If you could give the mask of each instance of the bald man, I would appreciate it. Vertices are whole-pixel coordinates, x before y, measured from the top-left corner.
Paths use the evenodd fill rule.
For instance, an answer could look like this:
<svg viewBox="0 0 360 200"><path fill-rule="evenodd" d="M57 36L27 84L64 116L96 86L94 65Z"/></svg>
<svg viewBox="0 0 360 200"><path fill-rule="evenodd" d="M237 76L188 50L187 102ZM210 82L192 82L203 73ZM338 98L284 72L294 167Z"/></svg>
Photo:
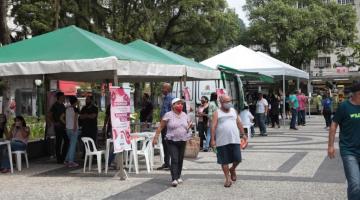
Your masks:
<svg viewBox="0 0 360 200"><path fill-rule="evenodd" d="M173 98L171 95L172 88L170 83L163 83L162 88L162 94L164 95L163 100L162 106L160 112L160 118L162 119L163 117L166 113L171 111L172 104L171 103L173 99ZM170 165L170 157L169 155L167 143L165 142L166 138L165 139L167 129L164 127L161 132L162 141L164 153L164 164L160 167L156 169L160 170L165 169L169 169Z"/></svg>
<svg viewBox="0 0 360 200"><path fill-rule="evenodd" d="M240 146L240 136L247 140L246 134L244 134L244 130L239 115L233 107L231 102L231 96L224 95L220 97L221 108L214 112L212 119L211 136L211 145L213 148L216 147L217 157L217 163L221 165L225 178L224 187L229 187L232 185L232 181L236 181L236 168L241 161L242 160ZM232 164L231 168L228 167L231 162Z"/></svg>

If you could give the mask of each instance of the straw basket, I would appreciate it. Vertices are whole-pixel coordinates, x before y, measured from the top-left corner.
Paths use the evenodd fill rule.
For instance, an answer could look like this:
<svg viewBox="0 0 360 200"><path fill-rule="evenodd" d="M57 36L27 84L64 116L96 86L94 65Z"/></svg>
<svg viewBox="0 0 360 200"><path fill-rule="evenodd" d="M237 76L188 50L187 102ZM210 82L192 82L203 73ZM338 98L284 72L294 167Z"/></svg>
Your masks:
<svg viewBox="0 0 360 200"><path fill-rule="evenodd" d="M189 158L197 158L198 155L200 150L200 137L196 136L193 136L190 140L186 142L186 146L185 153L184 157Z"/></svg>

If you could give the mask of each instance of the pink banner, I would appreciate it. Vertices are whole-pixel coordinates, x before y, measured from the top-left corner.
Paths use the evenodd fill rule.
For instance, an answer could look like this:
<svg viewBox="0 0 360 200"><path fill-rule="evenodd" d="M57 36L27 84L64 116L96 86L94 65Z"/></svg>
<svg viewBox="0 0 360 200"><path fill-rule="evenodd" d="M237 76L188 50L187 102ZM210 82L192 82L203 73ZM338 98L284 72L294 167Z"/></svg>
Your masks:
<svg viewBox="0 0 360 200"><path fill-rule="evenodd" d="M218 97L219 97L226 94L226 91L225 90L221 88L217 88L216 91Z"/></svg>
<svg viewBox="0 0 360 200"><path fill-rule="evenodd" d="M112 86L110 87L111 101L111 112L112 132L114 147L114 153L122 152L122 151L131 149L130 125L130 88L124 88Z"/></svg>

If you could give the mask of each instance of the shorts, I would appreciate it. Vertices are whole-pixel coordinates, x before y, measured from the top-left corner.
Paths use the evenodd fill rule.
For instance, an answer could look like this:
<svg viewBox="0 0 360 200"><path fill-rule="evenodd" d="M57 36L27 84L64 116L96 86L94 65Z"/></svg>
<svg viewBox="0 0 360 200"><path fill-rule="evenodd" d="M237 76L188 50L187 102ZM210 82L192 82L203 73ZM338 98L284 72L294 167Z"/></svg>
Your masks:
<svg viewBox="0 0 360 200"><path fill-rule="evenodd" d="M216 147L217 153L217 163L223 165L229 164L235 162L241 162L242 160L240 145L241 144L227 144L227 145Z"/></svg>

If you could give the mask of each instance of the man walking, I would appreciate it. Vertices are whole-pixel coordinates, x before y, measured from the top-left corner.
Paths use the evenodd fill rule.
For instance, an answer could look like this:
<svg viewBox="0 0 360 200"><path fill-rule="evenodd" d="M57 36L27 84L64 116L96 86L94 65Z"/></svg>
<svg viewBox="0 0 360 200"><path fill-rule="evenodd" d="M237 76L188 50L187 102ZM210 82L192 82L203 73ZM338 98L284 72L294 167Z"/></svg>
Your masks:
<svg viewBox="0 0 360 200"><path fill-rule="evenodd" d="M289 97L289 101L292 117L291 115L290 129L295 130L299 130L296 127L297 110L299 107L299 103L297 98L295 94L295 92L293 92Z"/></svg>
<svg viewBox="0 0 360 200"><path fill-rule="evenodd" d="M265 125L266 116L268 112L268 101L264 98L262 93L259 93L258 96L258 100L256 104L256 114L255 116L257 125L259 126L260 132L260 136L267 136L266 131L266 123Z"/></svg>
<svg viewBox="0 0 360 200"><path fill-rule="evenodd" d="M306 113L305 111L307 102L307 97L302 93L300 89L299 89L297 93L297 99L299 103L298 114L298 126L303 125L301 126L305 126L306 125L306 121L305 117Z"/></svg>
<svg viewBox="0 0 360 200"><path fill-rule="evenodd" d="M232 108L231 99L229 96L225 95L220 97L221 108L219 109L213 114L211 132L211 146L214 147L216 146L217 156L217 163L221 165L225 178L224 187L229 187L232 185L232 181L235 182L237 178L236 175L236 168L241 161L242 160L240 146L240 133L244 140L247 140L247 136L244 133L243 127L239 116L234 108ZM232 163L232 165L229 169L229 163Z"/></svg>
<svg viewBox="0 0 360 200"><path fill-rule="evenodd" d="M167 83L164 83L162 87L162 94L164 95L162 105L160 112L160 119L162 119L165 114L170 111L171 111L173 97L171 95L171 84ZM169 169L170 165L170 155L169 155L167 143L165 142L166 140L165 136L166 136L167 129L168 128L164 127L161 132L162 141L164 153L164 163L161 167L157 168L158 170L165 169Z"/></svg>
<svg viewBox="0 0 360 200"><path fill-rule="evenodd" d="M347 194L349 200L359 200L360 198L360 133L360 83L358 83L353 85L351 89L352 95L350 99L345 101L339 105L332 122L329 132L328 151L328 155L330 159L335 158L335 150L334 146L336 131L339 124L340 126L340 132L339 139L340 153L343 163L346 178L348 183Z"/></svg>
<svg viewBox="0 0 360 200"><path fill-rule="evenodd" d="M54 128L56 137L56 151L55 149L57 161L58 164L62 164L64 161L68 150L69 140L66 133L65 126L65 111L66 111L64 103L65 101L65 97L63 92L57 92L56 95L57 100L52 106L48 115L48 118L50 122L54 124Z"/></svg>

